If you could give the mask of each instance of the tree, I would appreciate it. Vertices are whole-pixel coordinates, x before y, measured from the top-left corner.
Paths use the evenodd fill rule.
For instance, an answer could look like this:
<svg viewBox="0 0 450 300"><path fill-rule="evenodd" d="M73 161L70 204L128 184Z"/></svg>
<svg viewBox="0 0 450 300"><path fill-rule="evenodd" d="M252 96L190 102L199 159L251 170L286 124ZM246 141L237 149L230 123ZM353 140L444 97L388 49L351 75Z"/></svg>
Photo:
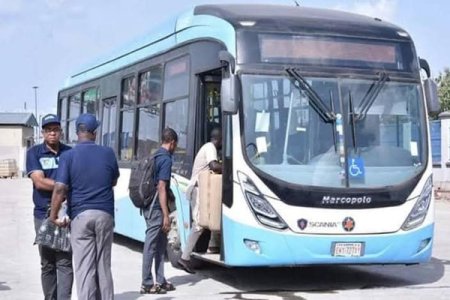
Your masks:
<svg viewBox="0 0 450 300"><path fill-rule="evenodd" d="M446 111L450 111L450 69L446 68L443 73L440 73L438 77L437 76L436 81L438 85L438 94L442 112Z"/></svg>

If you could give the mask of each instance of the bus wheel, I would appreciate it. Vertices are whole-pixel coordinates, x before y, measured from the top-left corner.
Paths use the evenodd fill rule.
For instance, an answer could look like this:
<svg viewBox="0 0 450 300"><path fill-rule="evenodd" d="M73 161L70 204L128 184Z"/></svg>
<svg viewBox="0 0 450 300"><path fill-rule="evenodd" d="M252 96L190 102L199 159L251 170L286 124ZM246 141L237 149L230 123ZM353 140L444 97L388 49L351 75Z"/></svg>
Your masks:
<svg viewBox="0 0 450 300"><path fill-rule="evenodd" d="M178 261L181 257L182 253L181 249L176 249L171 246L173 245L167 244L166 253L167 251L167 257L173 267L178 268L179 268L178 263Z"/></svg>
<svg viewBox="0 0 450 300"><path fill-rule="evenodd" d="M166 249L167 257L173 267L178 268L178 264L177 262L181 257L182 254L181 245L178 232L176 215L176 211L174 211L170 214L171 224L171 228L168 234L168 241Z"/></svg>

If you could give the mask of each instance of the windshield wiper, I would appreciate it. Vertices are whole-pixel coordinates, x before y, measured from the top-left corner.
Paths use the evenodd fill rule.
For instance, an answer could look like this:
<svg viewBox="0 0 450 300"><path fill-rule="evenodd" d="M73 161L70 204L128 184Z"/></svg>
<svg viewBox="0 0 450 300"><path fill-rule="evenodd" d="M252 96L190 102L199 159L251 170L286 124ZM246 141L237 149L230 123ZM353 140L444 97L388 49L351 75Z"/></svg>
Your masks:
<svg viewBox="0 0 450 300"><path fill-rule="evenodd" d="M352 137L353 144L353 148L356 154L357 144L356 137L355 120L357 116L356 112L355 114L353 103L351 91L349 89L349 112L351 125Z"/></svg>
<svg viewBox="0 0 450 300"><path fill-rule="evenodd" d="M378 95L386 82L387 81L389 80L389 76L384 72L380 72L378 80L374 81L366 93L361 101L358 111L359 111L356 116L356 120L360 120L364 118Z"/></svg>
<svg viewBox="0 0 450 300"><path fill-rule="evenodd" d="M330 101L331 111L333 112L335 111L334 106L334 100L332 90L330 90L329 93L330 97ZM333 130L333 141L335 152L337 152L337 143L336 130Z"/></svg>
<svg viewBox="0 0 450 300"><path fill-rule="evenodd" d="M325 122L334 122L336 119L335 113L327 107L323 100L320 97L312 88L309 84L297 70L293 68L286 68L286 71L290 77L293 85L302 90L303 90L311 101L311 105L314 109Z"/></svg>

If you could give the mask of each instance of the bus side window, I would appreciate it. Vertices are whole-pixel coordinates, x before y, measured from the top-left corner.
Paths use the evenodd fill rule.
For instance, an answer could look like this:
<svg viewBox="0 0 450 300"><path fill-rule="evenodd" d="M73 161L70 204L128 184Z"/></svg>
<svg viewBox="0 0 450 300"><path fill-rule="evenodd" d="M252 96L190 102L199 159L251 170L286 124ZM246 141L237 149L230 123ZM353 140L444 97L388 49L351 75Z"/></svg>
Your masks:
<svg viewBox="0 0 450 300"><path fill-rule="evenodd" d="M117 97L110 97L112 98L103 99L102 101L101 134L102 134L101 141L101 145L114 148L115 143L116 125Z"/></svg>
<svg viewBox="0 0 450 300"><path fill-rule="evenodd" d="M164 116L165 123L163 128L169 127L175 130L178 135L178 143L177 148L173 156L173 170L177 173L181 175L189 174L191 165L187 156L188 117L188 99L184 98L176 101L168 102L164 104Z"/></svg>

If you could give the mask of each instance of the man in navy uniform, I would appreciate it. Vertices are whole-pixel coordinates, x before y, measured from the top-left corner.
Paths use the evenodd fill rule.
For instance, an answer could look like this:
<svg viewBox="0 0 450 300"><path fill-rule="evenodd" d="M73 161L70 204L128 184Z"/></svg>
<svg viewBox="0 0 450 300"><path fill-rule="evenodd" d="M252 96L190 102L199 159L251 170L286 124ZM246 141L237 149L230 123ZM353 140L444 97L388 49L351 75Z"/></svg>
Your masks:
<svg viewBox="0 0 450 300"><path fill-rule="evenodd" d="M163 294L169 291L175 290L174 285L165 279L164 264L164 259L167 243L167 234L170 229L170 224L168 202L170 186L172 163L172 156L177 146L178 136L176 132L170 128L165 128L162 133L161 146L155 154L155 166L154 173L157 189L157 198L153 201L151 205L143 210L144 215L147 227L143 253L142 278L142 283L140 291L141 294ZM152 275L152 270L153 260L155 263L155 279Z"/></svg>
<svg viewBox="0 0 450 300"><path fill-rule="evenodd" d="M42 127L43 143L34 146L27 151L27 155L26 164L27 174L31 179L33 183L34 222L36 233L46 217L55 183L60 155L64 152L71 149L70 147L61 143L60 140L62 133L59 118L53 114L48 114L42 118ZM39 245L39 250L41 265L41 277L42 287L45 299L70 299L71 295L73 280L72 257L71 253L58 251Z"/></svg>
<svg viewBox="0 0 450 300"><path fill-rule="evenodd" d="M80 114L76 121L76 132L79 140L75 147L61 156L59 168L54 191L52 197L50 220L59 226L66 226L66 220L58 219L58 214L62 201L67 197L69 201L69 209L71 221L71 241L77 288L77 295L79 299L114 299L113 280L111 270L111 252L113 239L114 217L114 195L113 188L116 184L119 176L118 164L114 153L111 148L95 144L97 127L99 123L93 114Z"/></svg>

